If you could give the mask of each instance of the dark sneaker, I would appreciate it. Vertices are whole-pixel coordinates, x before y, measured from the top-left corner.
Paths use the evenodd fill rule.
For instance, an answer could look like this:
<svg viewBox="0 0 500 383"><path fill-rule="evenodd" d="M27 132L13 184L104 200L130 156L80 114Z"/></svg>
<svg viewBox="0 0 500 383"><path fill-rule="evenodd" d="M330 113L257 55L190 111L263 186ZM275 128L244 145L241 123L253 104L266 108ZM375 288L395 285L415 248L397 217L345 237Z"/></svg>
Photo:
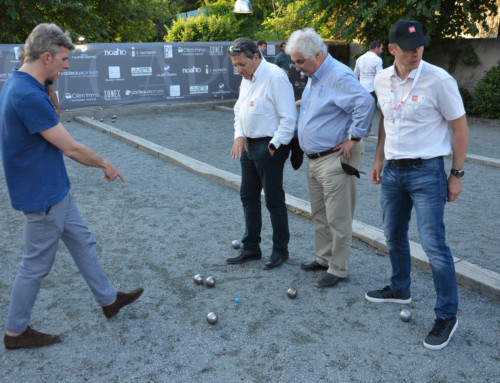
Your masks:
<svg viewBox="0 0 500 383"><path fill-rule="evenodd" d="M60 337L57 335L53 335L42 333L32 329L28 326L24 332L17 336L10 336L6 334L4 336L4 342L5 348L10 349L33 348L38 348L51 345L60 342Z"/></svg>
<svg viewBox="0 0 500 383"><path fill-rule="evenodd" d="M405 304L409 304L411 301L411 292L406 293L402 293L391 290L389 286L385 286L382 290L378 290L370 291L365 294L365 297L368 301L378 303L388 302Z"/></svg>
<svg viewBox="0 0 500 383"><path fill-rule="evenodd" d="M435 321L432 329L426 338L423 343L424 347L433 350L439 350L443 348L448 344L456 329L458 325L458 321L456 317L451 318L437 318Z"/></svg>

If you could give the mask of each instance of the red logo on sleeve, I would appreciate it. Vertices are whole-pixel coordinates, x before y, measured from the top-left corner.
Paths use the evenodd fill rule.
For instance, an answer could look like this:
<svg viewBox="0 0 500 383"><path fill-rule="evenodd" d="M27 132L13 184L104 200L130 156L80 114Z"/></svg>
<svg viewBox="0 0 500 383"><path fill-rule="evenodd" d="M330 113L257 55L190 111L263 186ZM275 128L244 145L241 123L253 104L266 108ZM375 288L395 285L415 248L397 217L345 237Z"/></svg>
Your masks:
<svg viewBox="0 0 500 383"><path fill-rule="evenodd" d="M413 95L412 97L412 101L415 102L419 101L418 100L418 95Z"/></svg>

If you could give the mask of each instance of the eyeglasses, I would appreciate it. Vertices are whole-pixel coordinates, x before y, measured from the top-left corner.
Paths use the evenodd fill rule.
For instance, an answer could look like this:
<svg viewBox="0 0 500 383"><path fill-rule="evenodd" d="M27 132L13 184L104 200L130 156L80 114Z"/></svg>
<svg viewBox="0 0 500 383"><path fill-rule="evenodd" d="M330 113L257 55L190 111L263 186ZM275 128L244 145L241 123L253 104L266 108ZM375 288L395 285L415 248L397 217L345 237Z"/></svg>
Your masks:
<svg viewBox="0 0 500 383"><path fill-rule="evenodd" d="M231 55L234 53L241 53L243 51L241 46L239 45L233 45L228 48L228 54Z"/></svg>

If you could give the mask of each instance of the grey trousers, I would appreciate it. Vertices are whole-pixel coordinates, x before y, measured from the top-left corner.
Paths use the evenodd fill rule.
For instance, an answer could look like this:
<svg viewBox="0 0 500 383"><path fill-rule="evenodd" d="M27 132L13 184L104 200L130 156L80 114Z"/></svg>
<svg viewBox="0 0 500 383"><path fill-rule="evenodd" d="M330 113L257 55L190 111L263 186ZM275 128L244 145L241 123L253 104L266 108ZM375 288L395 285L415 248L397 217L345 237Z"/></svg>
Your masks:
<svg viewBox="0 0 500 383"><path fill-rule="evenodd" d="M62 201L51 207L50 212L25 212L25 248L17 275L14 281L6 324L6 330L14 333L23 332L29 324L31 311L43 280L49 273L53 264L60 239L65 244L78 268L92 292L98 304L102 306L109 304L116 296L117 292L109 282L98 259L96 249L96 241L93 235L84 223L72 196L69 192Z"/></svg>

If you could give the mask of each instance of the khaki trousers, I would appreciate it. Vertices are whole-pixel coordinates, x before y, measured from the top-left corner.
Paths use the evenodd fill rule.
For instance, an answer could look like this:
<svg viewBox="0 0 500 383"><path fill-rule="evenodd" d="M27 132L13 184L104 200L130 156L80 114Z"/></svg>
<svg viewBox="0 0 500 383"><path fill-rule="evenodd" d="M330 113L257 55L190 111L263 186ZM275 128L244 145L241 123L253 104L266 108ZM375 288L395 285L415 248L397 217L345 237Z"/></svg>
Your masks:
<svg viewBox="0 0 500 383"><path fill-rule="evenodd" d="M343 155L337 157L335 153L316 159L308 160L308 180L312 215L315 233L315 244L316 258L318 263L328 268L327 272L342 278L347 277L347 262L350 250L352 238L352 227L356 198L357 178L344 172L341 166L341 161L361 170L364 152L364 144L360 140L351 151L349 160L345 159Z"/></svg>

